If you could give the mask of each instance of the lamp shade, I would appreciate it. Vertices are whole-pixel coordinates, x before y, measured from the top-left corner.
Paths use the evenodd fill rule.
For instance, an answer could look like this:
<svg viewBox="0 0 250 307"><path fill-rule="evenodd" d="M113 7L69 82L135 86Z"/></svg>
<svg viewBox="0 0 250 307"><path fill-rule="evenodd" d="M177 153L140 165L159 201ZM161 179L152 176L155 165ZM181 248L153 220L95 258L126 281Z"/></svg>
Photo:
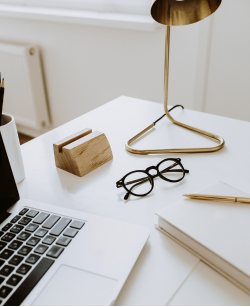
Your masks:
<svg viewBox="0 0 250 307"><path fill-rule="evenodd" d="M216 11L221 4L222 0L154 0L151 9L151 14L154 20L162 24L170 26L174 26L187 25L200 21L209 16Z"/></svg>

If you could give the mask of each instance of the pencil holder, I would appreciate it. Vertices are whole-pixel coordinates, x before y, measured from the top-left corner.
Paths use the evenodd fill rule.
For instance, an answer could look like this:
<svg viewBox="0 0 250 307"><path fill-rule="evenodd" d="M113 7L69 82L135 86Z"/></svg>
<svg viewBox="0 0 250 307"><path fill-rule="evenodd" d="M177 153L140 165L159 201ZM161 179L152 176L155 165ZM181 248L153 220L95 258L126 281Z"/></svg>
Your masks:
<svg viewBox="0 0 250 307"><path fill-rule="evenodd" d="M100 166L113 159L113 156L110 145L104 133L96 131L92 133L92 129L87 128L62 140L53 144L55 158L55 162L57 167L71 173L81 177L87 174Z"/></svg>
<svg viewBox="0 0 250 307"><path fill-rule="evenodd" d="M25 174L23 160L22 158L20 145L18 136L15 122L14 117L8 114L2 114L2 119L0 127L0 133L1 133L6 152L10 163L15 180L16 184L20 183L25 177Z"/></svg>

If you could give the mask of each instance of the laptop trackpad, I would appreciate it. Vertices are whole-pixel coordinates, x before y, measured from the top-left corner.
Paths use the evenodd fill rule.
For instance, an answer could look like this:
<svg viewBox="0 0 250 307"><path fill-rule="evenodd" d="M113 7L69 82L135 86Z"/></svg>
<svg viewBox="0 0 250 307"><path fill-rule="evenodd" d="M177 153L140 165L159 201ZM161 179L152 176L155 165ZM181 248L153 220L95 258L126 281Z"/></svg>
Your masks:
<svg viewBox="0 0 250 307"><path fill-rule="evenodd" d="M116 280L85 271L80 269L74 268L63 264L57 271L35 300L32 305L38 305L42 306L49 305L75 306L92 305L104 305L108 302L117 283Z"/></svg>

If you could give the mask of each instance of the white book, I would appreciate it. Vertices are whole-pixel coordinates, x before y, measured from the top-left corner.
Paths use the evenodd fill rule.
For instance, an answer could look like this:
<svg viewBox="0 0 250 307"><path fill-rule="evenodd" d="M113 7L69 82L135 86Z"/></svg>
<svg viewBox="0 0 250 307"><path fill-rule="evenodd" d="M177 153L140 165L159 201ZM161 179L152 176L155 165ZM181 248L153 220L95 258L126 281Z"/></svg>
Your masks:
<svg viewBox="0 0 250 307"><path fill-rule="evenodd" d="M250 205L230 202L220 202L197 200L187 198L162 210L155 213L158 215L158 229L162 231L216 270L250 294ZM184 191L189 194L206 194L227 196L246 197L250 196L222 182L218 182L202 191Z"/></svg>

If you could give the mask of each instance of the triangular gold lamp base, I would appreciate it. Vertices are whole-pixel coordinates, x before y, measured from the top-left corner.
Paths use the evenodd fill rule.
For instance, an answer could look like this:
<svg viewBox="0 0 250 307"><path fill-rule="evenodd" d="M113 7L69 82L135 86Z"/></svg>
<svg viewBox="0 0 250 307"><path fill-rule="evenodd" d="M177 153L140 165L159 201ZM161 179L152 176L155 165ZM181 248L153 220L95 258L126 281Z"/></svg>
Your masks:
<svg viewBox="0 0 250 307"><path fill-rule="evenodd" d="M163 116L159 119L147 127L130 139L127 142L125 146L127 151L136 154L155 154L176 153L199 153L212 152L217 151L223 148L225 143L224 139L221 137L212 133L208 132L202 130L185 124L174 120L169 113L170 110L166 112L167 117L175 124L187 129L195 132L210 138L214 140L220 144L214 147L204 148L189 148L167 149L144 149L146 150L139 149L135 149L130 146L131 144L148 131L153 128L156 124ZM174 108L177 107L176 105Z"/></svg>

